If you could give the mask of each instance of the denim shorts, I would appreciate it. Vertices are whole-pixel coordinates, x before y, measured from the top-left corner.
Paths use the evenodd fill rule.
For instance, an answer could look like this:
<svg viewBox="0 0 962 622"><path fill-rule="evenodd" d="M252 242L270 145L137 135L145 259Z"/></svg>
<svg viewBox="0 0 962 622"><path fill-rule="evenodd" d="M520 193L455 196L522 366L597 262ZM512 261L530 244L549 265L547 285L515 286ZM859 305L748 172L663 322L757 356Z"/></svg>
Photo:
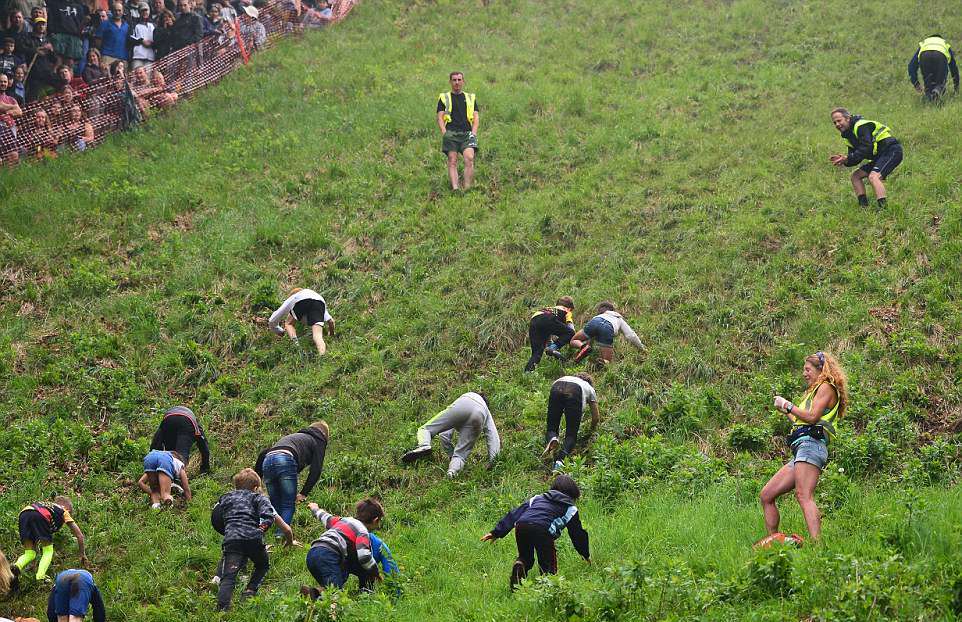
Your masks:
<svg viewBox="0 0 962 622"><path fill-rule="evenodd" d="M809 437L805 436L794 446L793 451L794 456L788 465L793 466L797 462L805 462L813 465L823 470L828 461L828 450L825 442L813 439Z"/></svg>
<svg viewBox="0 0 962 622"><path fill-rule="evenodd" d="M143 461L143 469L145 473L152 472L163 472L172 480L176 479L175 466L172 455L166 451L152 450L145 457Z"/></svg>
<svg viewBox="0 0 962 622"><path fill-rule="evenodd" d="M594 317L584 326L583 331L588 337L597 342L599 346L613 347L614 335L614 327L609 321L601 317Z"/></svg>

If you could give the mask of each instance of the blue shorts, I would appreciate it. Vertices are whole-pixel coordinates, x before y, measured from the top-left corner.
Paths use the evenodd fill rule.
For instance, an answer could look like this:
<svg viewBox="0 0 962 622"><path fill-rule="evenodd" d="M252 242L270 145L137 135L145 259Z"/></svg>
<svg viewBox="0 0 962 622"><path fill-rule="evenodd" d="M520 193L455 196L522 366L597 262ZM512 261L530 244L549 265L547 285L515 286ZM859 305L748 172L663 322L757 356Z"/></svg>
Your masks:
<svg viewBox="0 0 962 622"><path fill-rule="evenodd" d="M828 451L826 443L823 441L813 439L804 435L796 444L793 448L793 457L788 465L793 467L796 462L803 462L811 464L823 470L828 461Z"/></svg>
<svg viewBox="0 0 962 622"><path fill-rule="evenodd" d="M57 575L53 595L53 611L58 616L86 616L93 593L94 581L90 573L84 570L65 570ZM75 593L71 596L71 577L76 585Z"/></svg>
<svg viewBox="0 0 962 622"><path fill-rule="evenodd" d="M158 450L151 450L145 457L143 461L143 469L145 473L154 472L163 472L172 480L176 479L175 467L173 458L169 452Z"/></svg>
<svg viewBox="0 0 962 622"><path fill-rule="evenodd" d="M594 317L584 326L583 330L586 335L600 346L613 347L614 338L615 334L613 325L607 320L601 317Z"/></svg>

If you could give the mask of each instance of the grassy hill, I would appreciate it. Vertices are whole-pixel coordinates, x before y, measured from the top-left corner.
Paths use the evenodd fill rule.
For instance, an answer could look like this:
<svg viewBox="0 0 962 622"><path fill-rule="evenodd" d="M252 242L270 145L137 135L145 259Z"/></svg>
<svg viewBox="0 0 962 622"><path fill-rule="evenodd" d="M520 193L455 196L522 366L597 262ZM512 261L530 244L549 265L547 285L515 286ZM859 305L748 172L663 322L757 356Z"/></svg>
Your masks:
<svg viewBox="0 0 962 622"><path fill-rule="evenodd" d="M960 184L959 100L939 109L923 107L905 78L905 65L920 37L939 29L956 44L957 3L859 3L754 1L678 3L371 0L338 27L284 42L193 100L88 154L0 172L0 392L4 424L0 432L0 549L16 558L16 513L25 503L63 491L73 494L111 621L217 620L210 578L219 557L219 538L209 526L209 509L239 467L251 465L260 448L317 417L331 422L332 438L317 503L342 512L363 495L381 494L389 511L382 534L404 568L403 597L346 593L310 612L295 592L309 580L302 551L275 550L262 594L229 614L232 620L337 620L954 619L962 610L960 456ZM506 509L544 488L550 476L539 460L548 387L563 369L551 360L526 377L526 321L533 309L567 292L575 296L579 325L599 300L614 299L649 348L642 353L621 344L613 367L595 371L604 422L570 469L585 489L581 509L592 537L593 563L585 566L565 538L559 541L561 578L535 583L511 597L506 589L514 542L478 543ZM822 545L755 555L749 545L764 533L757 491L784 461L782 417L771 412L772 394L798 395L802 357L820 348L837 352L851 380L852 405L816 496L825 514ZM191 507L152 514L133 485L161 410L177 402L191 405L206 424L214 449L214 475L196 479ZM419 424L467 389L487 392L506 447L493 471L474 460L457 481L445 481L442 457L410 469L397 464ZM828 117L838 104L889 124L906 149L906 161L888 183L890 203L883 211L856 208L847 177L826 161L843 146ZM462 69L482 108L478 188L461 196L448 192L433 107L451 69ZM324 293L340 329L326 358L306 360L259 324L296 284ZM40 615L47 589L28 584L24 594L0 605L0 615ZM59 538L54 570L76 565L76 545ZM782 501L784 530L805 531L791 496ZM306 542L322 531L301 509L294 530Z"/></svg>

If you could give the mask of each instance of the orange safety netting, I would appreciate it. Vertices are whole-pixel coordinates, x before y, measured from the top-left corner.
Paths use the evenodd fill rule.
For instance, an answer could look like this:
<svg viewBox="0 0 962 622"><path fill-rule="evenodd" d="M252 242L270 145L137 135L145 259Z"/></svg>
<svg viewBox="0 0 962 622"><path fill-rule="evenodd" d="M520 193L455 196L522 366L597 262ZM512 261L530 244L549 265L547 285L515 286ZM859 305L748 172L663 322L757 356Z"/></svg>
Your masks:
<svg viewBox="0 0 962 622"><path fill-rule="evenodd" d="M259 11L256 22L243 13L229 26L224 26L223 33L208 36L144 67L128 72L124 78L106 77L77 89L68 88L61 93L28 103L10 127L0 116L0 163L10 165L21 161L56 157L60 153L90 149L101 143L106 135L123 130L150 117L156 110L170 107L202 88L214 83L248 60L249 55L272 46L277 39L298 32L309 26L319 26L344 19L358 0L335 0L332 5L332 17L323 17L317 12L301 6L300 0L269 0Z"/></svg>

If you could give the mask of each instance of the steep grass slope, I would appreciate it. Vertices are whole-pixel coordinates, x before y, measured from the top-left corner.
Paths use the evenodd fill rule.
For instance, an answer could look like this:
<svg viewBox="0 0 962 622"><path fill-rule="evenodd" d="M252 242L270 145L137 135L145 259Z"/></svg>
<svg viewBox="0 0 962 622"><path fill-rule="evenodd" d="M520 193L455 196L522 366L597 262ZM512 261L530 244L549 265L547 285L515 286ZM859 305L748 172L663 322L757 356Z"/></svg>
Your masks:
<svg viewBox="0 0 962 622"><path fill-rule="evenodd" d="M217 620L209 579L220 552L207 512L232 475L278 436L322 416L334 430L323 482L313 500L339 511L369 492L382 495L389 510L384 536L404 567L403 596L342 594L339 607L308 611L295 589L308 580L303 551L276 550L262 594L229 614L231 619L401 619L952 619L962 607L958 559L962 502L957 491L960 351L959 103L924 109L905 80L904 65L921 35L953 25L954 3L860 3L846 10L831 2L508 2L366 2L339 27L288 41L172 113L89 154L2 172L0 357L4 426L0 433L0 548L16 556L16 511L33 499L71 491L112 620ZM593 565L587 566L560 540L562 579L538 583L512 598L505 587L514 544L476 542L509 507L544 487L549 475L538 461L548 384L563 371L553 360L524 377L526 320L532 310L566 292L576 296L579 324L602 298L616 300L649 348L643 353L620 348L615 366L596 373L604 420L583 456L568 466L586 489L582 509L592 535ZM853 404L818 494L826 515L823 545L755 556L749 546L763 532L756 492L783 461L781 419L769 409L773 393L797 395L802 356L820 348L837 352L850 375ZM198 480L191 507L152 515L132 487L160 410L184 402L200 413L214 442L215 474ZM466 389L486 390L505 440L505 452L491 472L473 462L458 481L443 481L443 460L409 469L397 465L418 424ZM837 104L885 121L906 147L906 162L889 182L890 206L883 211L856 209L846 176L826 163L842 146L827 114ZM478 189L461 196L447 192L433 101L454 68L463 70L483 109ZM323 291L339 324L327 358L306 361L259 323L295 284ZM47 592L30 584L0 614L40 614ZM54 568L76 565L75 545L63 538ZM305 542L321 532L302 510L294 528ZM793 499L783 504L786 530L804 531Z"/></svg>

